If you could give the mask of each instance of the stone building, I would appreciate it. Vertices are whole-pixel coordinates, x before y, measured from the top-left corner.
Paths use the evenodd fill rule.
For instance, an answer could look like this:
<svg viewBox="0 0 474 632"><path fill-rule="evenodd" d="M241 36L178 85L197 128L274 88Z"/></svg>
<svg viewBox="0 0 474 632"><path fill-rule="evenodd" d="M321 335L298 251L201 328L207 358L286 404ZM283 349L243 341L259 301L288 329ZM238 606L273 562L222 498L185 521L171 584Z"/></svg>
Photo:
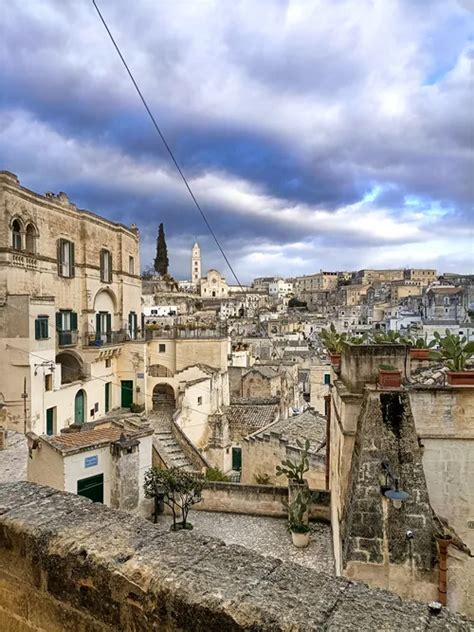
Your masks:
<svg viewBox="0 0 474 632"><path fill-rule="evenodd" d="M455 323L463 322L467 314L467 307L465 299L465 292L463 288L450 286L433 286L426 291L423 300L423 317L428 321L451 321Z"/></svg>
<svg viewBox="0 0 474 632"><path fill-rule="evenodd" d="M143 486L145 471L152 466L152 441L153 429L146 425L141 424L138 418L106 420L92 424L87 424L70 431L51 436L37 436L32 433L28 434L29 450L30 456L27 467L27 476L29 481L49 486L59 490L78 494L117 509L138 513L144 516L149 516L149 503L144 496Z"/></svg>
<svg viewBox="0 0 474 632"><path fill-rule="evenodd" d="M65 193L40 195L21 186L16 176L8 172L0 172L0 352L5 370L0 374L0 387L7 409L7 426L24 431L32 430L38 434L54 434L67 425L97 419L114 408L131 403L133 395L133 368L122 353L125 346L141 337L141 286L138 229L114 223L90 212L76 208Z"/></svg>
<svg viewBox="0 0 474 632"><path fill-rule="evenodd" d="M326 490L326 418L311 409L307 410L286 420L280 419L245 437L242 444L242 461L241 484L254 484L266 477L269 484L282 485L287 483L286 478L276 477L276 466L288 459L293 462L298 462L301 456L301 448L297 441L304 443L306 439L310 442L309 455L309 471L304 475L311 489Z"/></svg>
<svg viewBox="0 0 474 632"><path fill-rule="evenodd" d="M191 281L193 286L197 289L199 285L201 278L201 252L199 244L196 241L193 246L192 250L191 263Z"/></svg>
<svg viewBox="0 0 474 632"><path fill-rule="evenodd" d="M346 345L342 355L340 374L332 374L330 418L330 478L332 523L337 571L375 586L388 588L406 597L413 596L428 601L439 598L439 564L435 539L441 532L451 534L453 543L448 550L448 572L447 601L450 606L469 615L473 615L471 594L474 586L474 559L468 551L473 545L470 527L473 501L471 492L473 433L471 419L473 390L432 384L424 387L412 380L410 363L406 363L405 345ZM382 364L390 364L400 370L407 381L401 389L382 389L377 386L378 367ZM409 494L398 508L384 495L384 490L397 488Z"/></svg>
<svg viewBox="0 0 474 632"><path fill-rule="evenodd" d="M200 295L204 298L227 298L229 293L229 287L224 277L216 270L212 269L208 271L206 276L201 279L200 284Z"/></svg>

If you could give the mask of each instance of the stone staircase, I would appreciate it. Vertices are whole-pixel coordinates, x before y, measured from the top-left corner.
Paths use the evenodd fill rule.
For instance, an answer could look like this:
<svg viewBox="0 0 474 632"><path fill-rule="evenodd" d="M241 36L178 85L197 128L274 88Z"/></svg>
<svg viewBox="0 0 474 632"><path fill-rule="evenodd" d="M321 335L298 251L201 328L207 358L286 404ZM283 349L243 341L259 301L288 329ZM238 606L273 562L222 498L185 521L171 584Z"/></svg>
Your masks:
<svg viewBox="0 0 474 632"><path fill-rule="evenodd" d="M153 445L158 454L167 467L180 467L188 471L192 471L195 469L175 439L171 427L172 417L174 410L172 407L163 407L158 410L154 410L149 417L150 424L154 427Z"/></svg>

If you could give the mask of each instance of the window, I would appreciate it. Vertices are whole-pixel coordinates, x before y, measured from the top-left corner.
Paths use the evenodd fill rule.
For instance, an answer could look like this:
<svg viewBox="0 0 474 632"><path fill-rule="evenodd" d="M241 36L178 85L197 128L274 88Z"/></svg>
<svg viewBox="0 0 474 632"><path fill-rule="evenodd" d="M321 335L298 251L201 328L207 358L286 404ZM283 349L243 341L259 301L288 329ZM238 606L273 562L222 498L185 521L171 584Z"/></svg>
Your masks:
<svg viewBox="0 0 474 632"><path fill-rule="evenodd" d="M40 340L49 338L49 317L40 315L36 318L35 323L35 339Z"/></svg>
<svg viewBox="0 0 474 632"><path fill-rule="evenodd" d="M26 232L26 252L32 253L36 252L36 238L37 234L34 225L30 223L27 225Z"/></svg>
<svg viewBox="0 0 474 632"><path fill-rule="evenodd" d="M74 253L74 243L64 239L58 239L58 275L67 278L71 278L75 276Z"/></svg>
<svg viewBox="0 0 474 632"><path fill-rule="evenodd" d="M100 277L102 282L107 283L112 283L112 257L111 253L107 250L103 249L100 253Z"/></svg>
<svg viewBox="0 0 474 632"><path fill-rule="evenodd" d="M96 337L103 340L105 342L110 342L111 333L112 327L111 318L111 314L108 312L102 311L96 314Z"/></svg>
<svg viewBox="0 0 474 632"><path fill-rule="evenodd" d="M70 310L61 310L56 313L56 329L60 332L64 332L77 331L77 313Z"/></svg>
<svg viewBox="0 0 474 632"><path fill-rule="evenodd" d="M129 274L133 275L134 273L135 275L134 258L133 256L129 256Z"/></svg>
<svg viewBox="0 0 474 632"><path fill-rule="evenodd" d="M111 359L106 359L105 362L105 368L110 368L111 366Z"/></svg>
<svg viewBox="0 0 474 632"><path fill-rule="evenodd" d="M136 339L137 335L137 314L134 312L130 312L128 318L128 332L131 339Z"/></svg>
<svg viewBox="0 0 474 632"><path fill-rule="evenodd" d="M45 381L44 388L45 386L45 391L51 391L52 389L52 374L50 373L51 374L46 374L44 377L44 383Z"/></svg>
<svg viewBox="0 0 474 632"><path fill-rule="evenodd" d="M19 251L22 249L21 238L21 226L19 221L18 220L14 220L12 224L12 248Z"/></svg>
<svg viewBox="0 0 474 632"><path fill-rule="evenodd" d="M159 345L159 352L161 353L165 353L166 351L166 345L161 343Z"/></svg>
<svg viewBox="0 0 474 632"><path fill-rule="evenodd" d="M325 373L324 376L324 384L326 385L330 385L331 381L330 375L329 373Z"/></svg>
<svg viewBox="0 0 474 632"><path fill-rule="evenodd" d="M197 399L197 405L202 405L202 396L199 396Z"/></svg>

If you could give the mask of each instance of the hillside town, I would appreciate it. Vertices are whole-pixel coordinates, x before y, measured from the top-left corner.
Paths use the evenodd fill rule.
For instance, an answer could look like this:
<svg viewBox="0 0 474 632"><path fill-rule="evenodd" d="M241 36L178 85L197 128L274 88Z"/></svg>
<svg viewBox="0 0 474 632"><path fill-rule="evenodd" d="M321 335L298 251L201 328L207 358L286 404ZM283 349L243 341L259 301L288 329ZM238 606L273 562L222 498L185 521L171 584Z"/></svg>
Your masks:
<svg viewBox="0 0 474 632"><path fill-rule="evenodd" d="M258 277L244 285L225 268L204 270L200 242L189 243L189 277L185 280L173 278L173 253L166 245L166 225L157 226L156 258L147 268L141 260L141 236L137 226L117 223L75 205L65 192L39 194L23 186L18 176L4 170L0 174L0 481L10 490L1 502L38 493L39 504L57 498L59 514L64 492L120 512L142 518L157 532L194 530L188 537L213 536L265 556L314 570L347 582L363 582L375 601L384 590L397 594L409 630L410 600L424 603L426 621L446 617L446 626L424 628L468 630L474 608L474 275L425 268L322 270L300 277ZM14 511L5 509L6 520L15 520ZM380 624L358 629L393 629Z"/></svg>

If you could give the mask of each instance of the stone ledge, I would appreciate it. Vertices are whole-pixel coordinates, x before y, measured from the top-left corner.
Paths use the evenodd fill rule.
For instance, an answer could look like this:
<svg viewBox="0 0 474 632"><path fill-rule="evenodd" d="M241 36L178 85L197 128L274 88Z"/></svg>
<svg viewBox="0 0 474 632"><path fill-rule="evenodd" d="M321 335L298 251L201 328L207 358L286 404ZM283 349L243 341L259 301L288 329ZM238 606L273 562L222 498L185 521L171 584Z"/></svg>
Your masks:
<svg viewBox="0 0 474 632"><path fill-rule="evenodd" d="M380 630L452 630L469 632L469 621L446 610L437 616L431 614L425 604L405 601L390 593L312 571L301 566L258 555L236 545L227 546L219 540L187 532L172 534L142 519L92 503L86 499L31 483L0 484L0 575L11 577L11 587L22 586L21 608L14 612L15 599L0 605L1 616L22 624L18 629L27 630L63 629L59 620L43 628L41 621L58 615L53 605L59 601L63 606L63 618L70 612L69 630L93 629L141 632L159 630L237 631Z"/></svg>

